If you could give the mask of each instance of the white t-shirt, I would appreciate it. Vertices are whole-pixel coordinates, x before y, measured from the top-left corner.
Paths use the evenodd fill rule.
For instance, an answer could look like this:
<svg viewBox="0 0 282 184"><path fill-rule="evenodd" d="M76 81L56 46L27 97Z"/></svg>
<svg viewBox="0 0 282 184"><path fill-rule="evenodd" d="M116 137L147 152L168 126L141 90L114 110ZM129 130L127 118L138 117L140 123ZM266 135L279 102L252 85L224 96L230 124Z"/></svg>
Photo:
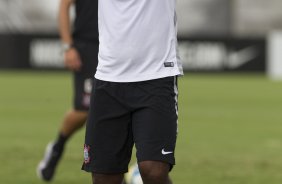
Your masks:
<svg viewBox="0 0 282 184"><path fill-rule="evenodd" d="M142 81L178 75L182 75L182 67L177 52L177 37L175 7L175 0L99 0L98 14L99 20L99 38L100 42L99 51L99 61L95 77L100 80L115 82L133 82Z"/></svg>

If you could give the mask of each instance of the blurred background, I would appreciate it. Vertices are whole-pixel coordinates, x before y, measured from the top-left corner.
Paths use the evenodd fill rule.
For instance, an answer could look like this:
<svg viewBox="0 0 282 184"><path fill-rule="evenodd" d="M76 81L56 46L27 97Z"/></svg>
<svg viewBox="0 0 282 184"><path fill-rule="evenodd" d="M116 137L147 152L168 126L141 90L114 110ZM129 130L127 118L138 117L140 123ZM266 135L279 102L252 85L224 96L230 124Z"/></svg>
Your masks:
<svg viewBox="0 0 282 184"><path fill-rule="evenodd" d="M182 59L185 72L185 76L179 79L180 94L179 99L179 131L177 154L177 165L171 174L176 184L277 184L282 182L282 78L282 0L177 0L179 49L179 53ZM65 109L71 106L71 74L64 69L61 45L58 37L57 18L58 0L0 0L0 164L0 183L6 184L33 183L42 183L36 178L35 169L43 153L45 145L54 135L60 119ZM80 171L84 131L80 132L68 146L69 151L64 157L63 163L59 168L55 183L90 183L90 176Z"/></svg>
<svg viewBox="0 0 282 184"><path fill-rule="evenodd" d="M282 12L280 11L281 1L277 0L268 0L270 1L259 0L178 0L178 32L180 44L180 53L186 71L255 71L266 72L270 70L270 75L276 75L273 77L281 77L281 71L276 68L281 68L276 59L276 48L281 46L276 46L276 39L281 40L279 31L282 27ZM58 0L0 0L0 41L1 59L0 68L63 68L62 57L59 51L60 47L57 37L57 18ZM17 55L13 54L13 50L17 50Z"/></svg>

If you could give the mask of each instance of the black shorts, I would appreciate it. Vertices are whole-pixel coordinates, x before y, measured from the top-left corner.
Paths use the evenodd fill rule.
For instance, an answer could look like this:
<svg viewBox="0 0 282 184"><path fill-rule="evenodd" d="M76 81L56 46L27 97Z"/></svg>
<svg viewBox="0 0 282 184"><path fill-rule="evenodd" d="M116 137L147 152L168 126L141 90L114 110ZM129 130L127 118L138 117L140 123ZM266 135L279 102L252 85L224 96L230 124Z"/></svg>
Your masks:
<svg viewBox="0 0 282 184"><path fill-rule="evenodd" d="M95 74L98 62L98 55L99 43L79 41L75 41L75 47L77 50L80 56L82 63L82 67L80 71L78 72L74 72L74 77L73 75L74 81L74 94L73 105L75 110L85 111L89 111L90 99L91 91L94 75Z"/></svg>
<svg viewBox="0 0 282 184"><path fill-rule="evenodd" d="M133 144L135 144L137 152L136 154L138 162L150 160L166 162L172 166L175 162L174 154L177 132L177 82L177 77L168 77L164 78L140 82L120 83L103 81L95 79L91 99L91 104L89 118L86 127L86 133L84 149L84 162L82 169L89 172L100 173L124 173L128 171L128 167L131 157Z"/></svg>

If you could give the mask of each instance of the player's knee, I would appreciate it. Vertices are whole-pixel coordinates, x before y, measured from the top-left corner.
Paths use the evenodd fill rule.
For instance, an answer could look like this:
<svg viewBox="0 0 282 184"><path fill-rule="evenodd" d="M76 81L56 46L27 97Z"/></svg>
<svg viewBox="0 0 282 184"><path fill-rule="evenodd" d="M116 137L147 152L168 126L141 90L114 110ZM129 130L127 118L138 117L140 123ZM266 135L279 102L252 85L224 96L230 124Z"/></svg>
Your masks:
<svg viewBox="0 0 282 184"><path fill-rule="evenodd" d="M95 184L106 184L104 183L111 184L118 184L122 183L123 179L123 174L98 174L92 173L92 183Z"/></svg>
<svg viewBox="0 0 282 184"><path fill-rule="evenodd" d="M151 181L147 183L165 183L166 180L168 180L169 167L170 166L166 163L155 161L144 161L139 163L139 169L143 180L146 181ZM144 183L146 183L145 181Z"/></svg>

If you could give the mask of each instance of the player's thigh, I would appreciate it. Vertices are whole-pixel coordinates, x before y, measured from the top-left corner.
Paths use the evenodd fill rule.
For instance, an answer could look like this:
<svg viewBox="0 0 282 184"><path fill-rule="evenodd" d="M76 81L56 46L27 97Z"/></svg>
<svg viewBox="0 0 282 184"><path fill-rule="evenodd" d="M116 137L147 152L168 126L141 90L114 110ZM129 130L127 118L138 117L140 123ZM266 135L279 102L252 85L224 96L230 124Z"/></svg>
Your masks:
<svg viewBox="0 0 282 184"><path fill-rule="evenodd" d="M96 81L92 93L91 100L91 104L89 114L89 118L87 122L86 129L86 135L85 142L87 154L87 158L85 160L84 169L91 172L96 173L123 173L127 172L127 167L130 160L133 143L131 121L131 114L125 107L121 105L117 98L112 96L108 92L107 82L101 81Z"/></svg>
<svg viewBox="0 0 282 184"><path fill-rule="evenodd" d="M154 94L150 94L150 101L145 107L140 109L133 113L132 117L133 129L134 140L136 145L137 151L137 157L138 161L153 160L163 161L168 163L172 165L175 163L174 154L177 132L177 119L178 121L177 112L177 96L175 80L172 78L168 78L160 81Z"/></svg>

